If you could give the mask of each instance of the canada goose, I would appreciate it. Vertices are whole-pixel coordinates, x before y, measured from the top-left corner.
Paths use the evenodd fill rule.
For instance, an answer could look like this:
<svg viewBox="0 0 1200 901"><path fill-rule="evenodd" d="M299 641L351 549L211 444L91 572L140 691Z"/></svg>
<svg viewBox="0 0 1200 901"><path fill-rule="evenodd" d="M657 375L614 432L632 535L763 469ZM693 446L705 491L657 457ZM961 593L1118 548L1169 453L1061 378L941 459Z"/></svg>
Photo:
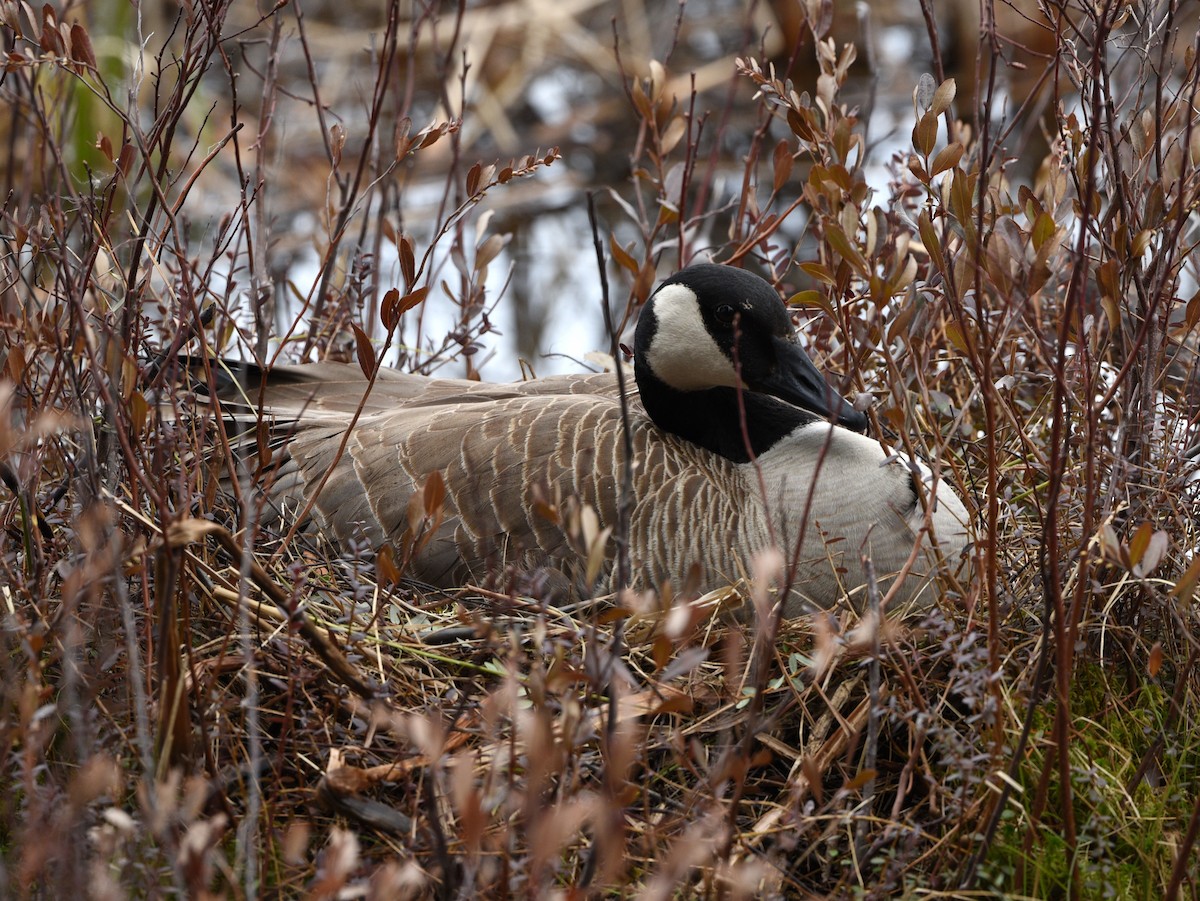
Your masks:
<svg viewBox="0 0 1200 901"><path fill-rule="evenodd" d="M943 479L933 486L927 469L890 456L864 432L868 421L830 386L799 345L786 305L770 285L755 275L727 266L699 263L663 281L642 310L634 341L635 392L629 397L629 428L635 462L629 548L637 587L689 583L709 591L749 573L753 557L774 542L791 555L807 513L798 569L783 615L796 615L810 602L827 608L847 595L861 608L865 578L860 556L868 553L883 592L918 543L930 544L915 479L925 479L933 532L946 559L957 562L966 541L967 510ZM277 435L287 435L286 451L275 456L270 494L285 527L333 467L311 510L311 522L336 539L403 544L411 499L433 472L440 472L446 491L440 526L415 546L409 574L435 585L455 587L511 564L521 571L553 573L552 588L607 588L611 567L597 586L585 586L583 555L559 514L574 499L596 511L601 528L616 524L624 454L621 406L614 373L560 376L500 385L382 371L339 459L337 451L367 385L357 366L321 363L276 368L247 381L248 396L260 395ZM910 601L927 583L933 557L922 553L894 602Z"/></svg>

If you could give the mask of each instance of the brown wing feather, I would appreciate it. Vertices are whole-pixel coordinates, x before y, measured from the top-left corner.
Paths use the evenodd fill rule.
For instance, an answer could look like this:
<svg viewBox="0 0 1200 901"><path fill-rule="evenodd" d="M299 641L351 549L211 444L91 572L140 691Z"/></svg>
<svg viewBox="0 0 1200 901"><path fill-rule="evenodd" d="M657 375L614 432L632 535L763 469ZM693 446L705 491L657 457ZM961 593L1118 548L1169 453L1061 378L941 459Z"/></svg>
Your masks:
<svg viewBox="0 0 1200 901"><path fill-rule="evenodd" d="M595 509L603 526L615 526L624 449L616 379L610 375L554 377L511 386L390 374L377 382L340 460L334 458L345 427L362 398L365 381L352 365L322 364L271 371L263 393L265 409L279 418L298 417L272 493L285 509L297 509L331 466L333 470L314 506L315 522L341 540L360 536L375 544L402 541L408 526L409 500L434 470L442 474L447 490L442 527L421 545L413 563L415 576L442 586L484 576L490 568L512 561L526 568L550 566L577 582L581 567L563 524L538 512L538 501L561 506L570 497ZM638 491L631 518L631 554L640 583L650 585L681 577L696 563L706 575L739 573L742 548L762 544L756 502L745 499L746 487L735 467L659 430L647 418L634 397L630 405ZM680 531L697 526L687 518L704 515L726 524L723 533L689 547L675 539Z"/></svg>

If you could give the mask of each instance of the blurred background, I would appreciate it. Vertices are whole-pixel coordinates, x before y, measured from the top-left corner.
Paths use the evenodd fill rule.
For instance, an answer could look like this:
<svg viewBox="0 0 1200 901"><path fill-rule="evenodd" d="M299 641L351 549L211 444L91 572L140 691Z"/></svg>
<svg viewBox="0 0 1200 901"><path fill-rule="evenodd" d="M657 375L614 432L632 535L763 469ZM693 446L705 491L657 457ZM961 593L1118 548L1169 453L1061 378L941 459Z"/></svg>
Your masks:
<svg viewBox="0 0 1200 901"><path fill-rule="evenodd" d="M390 362L404 367L505 379L579 368L578 355L607 347L586 194L594 190L601 232L627 247L639 244L636 260L660 259L658 277L730 240L748 193L747 166L791 132L755 101L756 84L738 70L738 60L754 59L790 80L796 94L815 94L819 71L813 33L827 34L839 58L850 44L855 52L838 99L855 110L866 142L865 172L876 202L885 206L900 152L910 152L915 92L923 76L932 92L929 26L918 0L871 5L840 0L703 0L674 4L629 0L499 0L470 3L304 2L274 10L265 4L234 3L228 8L220 61L194 82L179 127L189 132L190 157L170 159L162 178L195 178L182 217L190 257L226 277L220 305L241 330L222 352L306 358L350 354L352 319L379 341L378 306L384 292L404 282L395 236L408 233L419 253L430 247L427 302L403 324ZM171 78L181 29L173 5L96 0L66 7L58 22L85 21L101 74L139 101L148 134ZM1048 30L1020 13L1027 0L998 10L1000 95L1016 177L1032 178L1018 163L1045 155L1038 117L1043 112ZM958 85L957 108L970 111L981 54L976 1L936 0L928 9L946 72ZM77 85L68 164L77 180L100 177L108 166L97 140L145 142L121 128L104 99ZM469 168L543 154L557 147L562 159L479 199L468 200L461 189ZM803 251L805 211L792 205L804 186L801 171L776 189L775 208L788 210L776 235ZM36 185L12 176L25 164L40 172L46 148L19 142L15 125L7 144L9 183L32 202ZM453 129L431 145L396 160L397 135L434 125ZM665 128L650 135L633 87L652 77L663 83L654 111ZM462 269L487 237L494 257L481 284L464 293ZM652 227L664 204L684 223L669 238ZM479 205L455 220L459 235L438 234L457 204ZM167 324L187 318L178 308L161 310ZM618 279L612 303L619 307L628 286ZM205 156L225 139L238 150ZM212 292L210 282L173 292ZM676 151L669 157L657 143L665 136ZM461 239L472 228L480 241Z"/></svg>

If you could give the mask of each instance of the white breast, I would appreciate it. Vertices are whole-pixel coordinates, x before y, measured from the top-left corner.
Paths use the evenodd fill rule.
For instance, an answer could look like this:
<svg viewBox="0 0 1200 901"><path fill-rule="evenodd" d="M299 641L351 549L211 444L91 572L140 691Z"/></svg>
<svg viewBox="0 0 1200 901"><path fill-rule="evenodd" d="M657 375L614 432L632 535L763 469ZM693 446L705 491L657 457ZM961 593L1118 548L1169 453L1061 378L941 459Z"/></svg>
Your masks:
<svg viewBox="0 0 1200 901"><path fill-rule="evenodd" d="M892 602L892 609L913 603L930 604L929 578L934 572L933 536L942 555L955 566L967 543L968 512L962 502L943 478L938 481L936 494L932 494L932 472L919 462L914 472L924 483L933 508L931 531L926 529L926 512L913 487L914 469L906 458L887 455L877 440L824 423L804 425L759 458L761 482L752 463L742 465L748 491L761 496L765 486L765 502L775 544L800 563L785 615L800 613L805 600L828 606L829 598L849 593L855 608L865 607L866 577L862 557L870 558L881 593L885 595L918 543L918 557Z"/></svg>

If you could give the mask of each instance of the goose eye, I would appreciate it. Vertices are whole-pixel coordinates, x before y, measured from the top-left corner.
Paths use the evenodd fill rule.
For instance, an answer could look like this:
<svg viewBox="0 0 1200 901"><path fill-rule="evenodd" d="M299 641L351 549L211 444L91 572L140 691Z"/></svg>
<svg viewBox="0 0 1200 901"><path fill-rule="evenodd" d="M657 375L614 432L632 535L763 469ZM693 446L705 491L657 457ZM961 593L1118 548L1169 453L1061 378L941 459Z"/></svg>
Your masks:
<svg viewBox="0 0 1200 901"><path fill-rule="evenodd" d="M736 315L736 310L732 305L726 304L720 304L715 311L715 317L718 322L725 326L732 326Z"/></svg>

